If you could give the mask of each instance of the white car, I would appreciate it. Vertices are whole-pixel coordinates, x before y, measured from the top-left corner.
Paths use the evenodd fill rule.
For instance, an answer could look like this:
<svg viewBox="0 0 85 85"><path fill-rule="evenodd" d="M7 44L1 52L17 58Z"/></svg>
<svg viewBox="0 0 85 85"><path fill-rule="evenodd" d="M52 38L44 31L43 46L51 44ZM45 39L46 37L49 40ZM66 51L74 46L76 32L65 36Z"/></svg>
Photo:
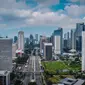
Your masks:
<svg viewBox="0 0 85 85"><path fill-rule="evenodd" d="M28 59L27 62L28 64Z"/></svg>
<svg viewBox="0 0 85 85"><path fill-rule="evenodd" d="M20 71L21 68L22 67L18 67Z"/></svg>
<svg viewBox="0 0 85 85"><path fill-rule="evenodd" d="M25 65L25 68L29 67L27 66L29 65Z"/></svg>

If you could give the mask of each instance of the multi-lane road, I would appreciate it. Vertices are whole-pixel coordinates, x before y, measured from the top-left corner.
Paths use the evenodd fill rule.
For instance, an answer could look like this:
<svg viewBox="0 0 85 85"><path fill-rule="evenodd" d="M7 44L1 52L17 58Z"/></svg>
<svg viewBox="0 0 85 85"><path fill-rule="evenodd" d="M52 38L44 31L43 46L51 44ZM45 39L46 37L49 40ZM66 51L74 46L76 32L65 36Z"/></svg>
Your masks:
<svg viewBox="0 0 85 85"><path fill-rule="evenodd" d="M41 73L41 60L39 56L38 55L38 50L36 50L36 56L33 55L33 50L31 55L25 64L17 68L17 71L20 72L25 73L24 79L22 79L23 83L23 85L28 85L29 82L36 82L37 85L43 85Z"/></svg>
<svg viewBox="0 0 85 85"><path fill-rule="evenodd" d="M24 81L23 79L24 85L28 85L29 82L36 82L37 85L43 85L41 74L41 72L40 61L41 63L40 58L39 56L30 56L30 57L27 63L23 66L22 70L24 71L22 72L26 72L26 75Z"/></svg>

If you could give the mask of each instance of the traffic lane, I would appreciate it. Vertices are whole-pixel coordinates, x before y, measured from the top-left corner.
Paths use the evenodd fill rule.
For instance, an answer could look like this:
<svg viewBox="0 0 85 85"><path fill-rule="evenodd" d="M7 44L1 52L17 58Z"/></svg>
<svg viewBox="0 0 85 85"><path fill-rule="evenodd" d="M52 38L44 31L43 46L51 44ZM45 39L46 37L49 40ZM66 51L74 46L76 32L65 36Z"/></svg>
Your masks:
<svg viewBox="0 0 85 85"><path fill-rule="evenodd" d="M40 74L36 74L36 81L37 85L42 85L42 79Z"/></svg>

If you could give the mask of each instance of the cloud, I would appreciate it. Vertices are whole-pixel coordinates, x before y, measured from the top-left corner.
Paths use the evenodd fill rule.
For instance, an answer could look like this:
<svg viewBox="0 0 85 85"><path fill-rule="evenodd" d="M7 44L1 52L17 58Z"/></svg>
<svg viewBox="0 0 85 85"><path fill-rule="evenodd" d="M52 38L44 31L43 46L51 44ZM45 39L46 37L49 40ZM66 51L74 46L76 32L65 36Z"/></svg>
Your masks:
<svg viewBox="0 0 85 85"><path fill-rule="evenodd" d="M79 0L69 0L72 2L77 2L81 0Z"/></svg>
<svg viewBox="0 0 85 85"><path fill-rule="evenodd" d="M13 10L11 9L7 9L3 8L3 10L1 7L0 12L0 23L4 22L2 23L6 24L4 27L4 25L1 26L0 24L0 28L3 26L3 28L18 28L22 27L37 26L43 26L41 25L46 26L53 26L65 28L74 28L76 27L76 23L83 22L85 22L85 21L84 17L83 19L77 18L76 19L69 16L65 14L61 11L54 12L50 11L45 12L37 11L28 10L22 9Z"/></svg>
<svg viewBox="0 0 85 85"><path fill-rule="evenodd" d="M82 5L84 5L85 4L85 0L69 0L74 3L78 2Z"/></svg>
<svg viewBox="0 0 85 85"><path fill-rule="evenodd" d="M41 24L46 25L54 25L58 22L62 20L62 19L66 17L66 15L60 14L57 13L59 12L48 12L44 13L38 12L33 12L32 14L32 18L27 20L28 22L27 23L35 24L39 25L43 25Z"/></svg>
<svg viewBox="0 0 85 85"><path fill-rule="evenodd" d="M85 15L85 6L83 5L78 6L80 5L69 5L71 6L66 6L64 9L69 16L74 17L80 17Z"/></svg>
<svg viewBox="0 0 85 85"><path fill-rule="evenodd" d="M71 6L66 5L64 9L65 10L59 10L55 12L51 12L53 11L51 10L46 6L49 6L53 4L54 6L54 4L58 4L59 2L60 1L56 0L53 2L53 0L36 0L39 5L37 7L33 8L31 8L24 3L23 2L24 0L17 3L15 0L0 0L0 28L18 28L32 26L43 26L41 25L46 26L53 26L65 28L74 28L76 27L76 23L83 22L85 22L85 18L81 19L80 17L85 15L85 6L83 5L80 6L76 5L69 5ZM77 18L74 18L75 17Z"/></svg>
<svg viewBox="0 0 85 85"><path fill-rule="evenodd" d="M59 12L48 12L43 14L39 12L36 12L32 13L32 18L25 21L28 23L32 25L45 25L52 26L56 26L64 28L75 28L76 27L76 23L85 22L85 19L81 19L77 18L75 19L68 16L64 14L59 14Z"/></svg>
<svg viewBox="0 0 85 85"><path fill-rule="evenodd" d="M47 6L52 5L59 4L60 0L35 0L36 2L42 5Z"/></svg>
<svg viewBox="0 0 85 85"><path fill-rule="evenodd" d="M2 29L8 26L5 24L0 24L0 26Z"/></svg>
<svg viewBox="0 0 85 85"><path fill-rule="evenodd" d="M9 21L14 20L22 19L26 19L26 18L30 17L31 13L31 10L27 10L21 9L23 10L17 9L13 10L15 9L10 9L0 8L0 13L1 19Z"/></svg>
<svg viewBox="0 0 85 85"><path fill-rule="evenodd" d="M30 7L28 6L23 2L18 2L17 4L16 0L0 0L0 8L15 9L24 9L22 8L26 9Z"/></svg>

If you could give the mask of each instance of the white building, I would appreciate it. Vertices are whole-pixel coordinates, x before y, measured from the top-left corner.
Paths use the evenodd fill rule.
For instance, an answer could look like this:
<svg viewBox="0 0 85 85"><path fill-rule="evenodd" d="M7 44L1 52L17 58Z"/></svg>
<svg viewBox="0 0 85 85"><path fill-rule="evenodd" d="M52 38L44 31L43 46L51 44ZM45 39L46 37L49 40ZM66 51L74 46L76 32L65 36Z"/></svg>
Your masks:
<svg viewBox="0 0 85 85"><path fill-rule="evenodd" d="M18 48L18 47L17 43L13 43L12 46L12 58L15 57L16 57L16 51Z"/></svg>
<svg viewBox="0 0 85 85"><path fill-rule="evenodd" d="M63 50L63 29L62 28L58 28L56 31L55 29L53 35L52 33L53 38L53 42L54 52L55 55L59 55L62 54Z"/></svg>
<svg viewBox="0 0 85 85"><path fill-rule="evenodd" d="M19 31L18 34L18 49L20 49L24 51L24 32L23 31Z"/></svg>
<svg viewBox="0 0 85 85"><path fill-rule="evenodd" d="M10 72L8 71L0 71L0 85L10 85Z"/></svg>
<svg viewBox="0 0 85 85"><path fill-rule="evenodd" d="M52 43L44 43L44 58L47 60L51 60L52 58Z"/></svg>
<svg viewBox="0 0 85 85"><path fill-rule="evenodd" d="M5 38L1 38L0 41L0 70L3 70L12 71L12 39Z"/></svg>
<svg viewBox="0 0 85 85"><path fill-rule="evenodd" d="M82 34L82 71L85 71L85 31L83 31Z"/></svg>
<svg viewBox="0 0 85 85"><path fill-rule="evenodd" d="M46 36L40 36L40 53L43 54L44 43L48 41L47 40Z"/></svg>
<svg viewBox="0 0 85 85"><path fill-rule="evenodd" d="M59 35L55 36L54 37L54 53L57 54L61 54L61 49L62 51L61 44L61 36Z"/></svg>

